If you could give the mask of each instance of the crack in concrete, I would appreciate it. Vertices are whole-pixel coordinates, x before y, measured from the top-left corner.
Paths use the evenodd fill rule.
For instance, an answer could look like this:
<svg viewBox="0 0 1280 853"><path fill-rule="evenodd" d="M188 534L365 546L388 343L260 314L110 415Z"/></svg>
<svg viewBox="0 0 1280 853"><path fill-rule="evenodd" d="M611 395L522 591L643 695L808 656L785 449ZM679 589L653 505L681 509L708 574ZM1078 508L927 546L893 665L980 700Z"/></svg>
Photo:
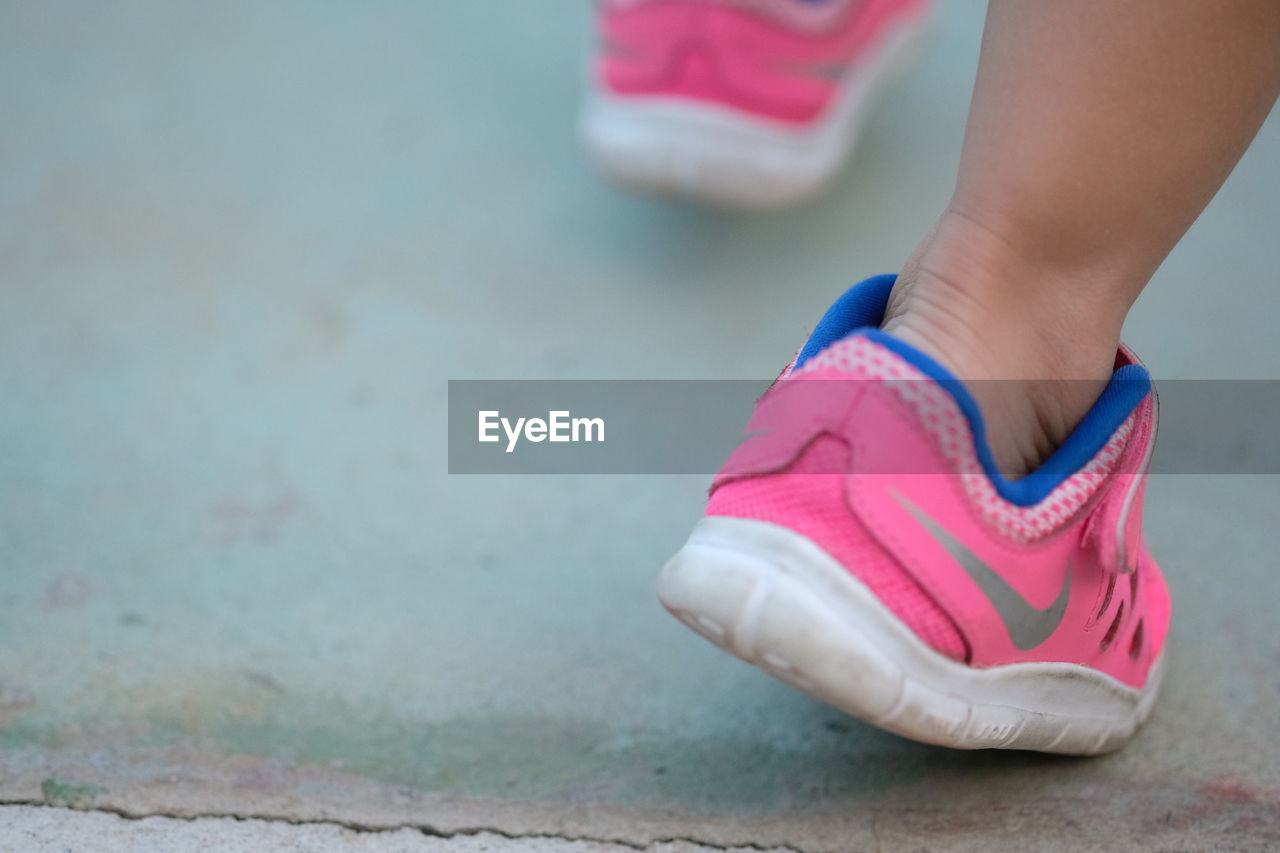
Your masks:
<svg viewBox="0 0 1280 853"><path fill-rule="evenodd" d="M654 838L645 844L617 838L549 833L515 833L492 827L467 827L451 831L445 831L426 824L405 824L375 825L336 819L311 819L291 818L269 815L212 812L188 814L157 812L136 812L113 806L70 807L52 804L42 800L0 800L0 807L18 806L110 814L126 820L136 821L154 817L192 822L204 819L229 819L237 821L259 821L297 826L332 826L363 834L390 833L406 830L419 832L426 836L445 840L490 834L510 840L540 839L616 845L639 851L647 851L664 844L686 843L718 851L749 850L764 853L806 853L799 848L787 845L764 846L754 842L726 845L690 837L676 836Z"/></svg>

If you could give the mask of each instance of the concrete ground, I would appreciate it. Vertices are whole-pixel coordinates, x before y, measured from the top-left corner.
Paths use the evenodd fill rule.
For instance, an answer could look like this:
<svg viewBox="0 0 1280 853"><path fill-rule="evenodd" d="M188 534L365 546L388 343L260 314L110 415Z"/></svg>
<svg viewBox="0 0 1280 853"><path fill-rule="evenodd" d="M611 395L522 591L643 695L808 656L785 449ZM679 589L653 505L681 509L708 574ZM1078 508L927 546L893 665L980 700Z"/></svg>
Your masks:
<svg viewBox="0 0 1280 853"><path fill-rule="evenodd" d="M141 850L160 850L184 853L191 851L217 851L221 853L259 853L264 850L287 850L299 853L630 853L639 848L651 853L706 853L725 850L680 841L655 843L642 848L614 843L543 837L510 838L490 832L462 833L448 837L428 834L417 828L350 828L334 822L293 822L227 817L176 818L153 816L133 819L102 812L27 806L0 806L0 850L27 853L65 853L69 850L91 850L95 853L134 853ZM728 853L747 853L755 848L734 848Z"/></svg>
<svg viewBox="0 0 1280 853"><path fill-rule="evenodd" d="M1169 686L1154 719L1127 750L1099 760L945 751L906 741L846 718L716 651L666 617L653 600L652 577L700 511L704 477L451 477L444 472L446 378L770 378L833 296L862 275L896 268L949 194L982 24L976 5L945 4L930 52L876 113L855 162L830 195L793 213L732 218L626 195L601 183L582 161L573 136L587 4L532 0L502 6L466 2L334 4L121 2L6 4L0 14L0 732L0 846L12 850L182 848L588 850L550 842L580 839L644 849L661 841L819 850L1262 849L1280 847L1280 635L1275 630L1280 484L1276 477L1160 476L1149 491L1148 531L1177 597ZM1280 123L1274 117L1223 192L1159 274L1133 316L1128 336L1161 378L1280 378L1276 228L1280 211ZM193 823L120 818L209 816Z"/></svg>

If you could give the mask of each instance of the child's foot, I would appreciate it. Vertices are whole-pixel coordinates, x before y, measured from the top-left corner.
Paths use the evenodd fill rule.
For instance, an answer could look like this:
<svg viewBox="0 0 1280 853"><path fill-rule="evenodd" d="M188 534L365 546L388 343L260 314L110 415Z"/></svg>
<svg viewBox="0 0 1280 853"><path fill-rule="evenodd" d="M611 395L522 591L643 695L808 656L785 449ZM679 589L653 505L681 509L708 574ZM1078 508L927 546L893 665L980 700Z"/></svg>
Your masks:
<svg viewBox="0 0 1280 853"><path fill-rule="evenodd" d="M732 207L765 209L794 202L817 191L835 174L851 150L872 92L906 61L925 21L926 0L600 0L598 18L600 41L583 118L583 132L589 150L608 173L630 185Z"/></svg>
<svg viewBox="0 0 1280 853"><path fill-rule="evenodd" d="M786 682L881 727L918 740L960 748L1013 748L1077 754L1103 753L1124 744L1148 716L1159 688L1170 607L1164 582L1141 537L1144 477L1155 435L1155 403L1147 374L1124 349L1116 357L1117 369L1099 399L1046 462L1025 478L1009 481L999 474L985 437L982 414L966 388L932 358L879 329L894 278L886 275L855 286L829 310L794 363L760 400L743 442L714 481L706 516L659 576L658 595L672 613L710 640Z"/></svg>

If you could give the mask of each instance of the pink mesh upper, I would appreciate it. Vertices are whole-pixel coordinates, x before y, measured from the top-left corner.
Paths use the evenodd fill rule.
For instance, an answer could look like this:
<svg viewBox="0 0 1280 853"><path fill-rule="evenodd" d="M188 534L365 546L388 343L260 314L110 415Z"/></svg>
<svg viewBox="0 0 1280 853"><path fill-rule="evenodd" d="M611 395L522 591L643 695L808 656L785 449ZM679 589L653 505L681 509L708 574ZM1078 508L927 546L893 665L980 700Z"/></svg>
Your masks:
<svg viewBox="0 0 1280 853"><path fill-rule="evenodd" d="M778 522L816 542L871 590L908 627L935 650L955 660L967 659L967 645L953 622L914 579L903 570L865 531L846 505L843 493L843 474L818 473L845 469L849 453L842 441L829 435L817 439L782 473L727 482L714 487L705 514Z"/></svg>
<svg viewBox="0 0 1280 853"><path fill-rule="evenodd" d="M969 424L952 395L897 354L864 337L852 336L836 343L819 353L792 375L799 377L821 371L836 370L851 377L881 379L914 412L917 419L933 436L938 447L960 477L965 489L986 522L1008 539L1024 543L1037 541L1061 529L1086 505L1115 468L1126 446L1141 408L1129 417L1086 465L1065 480L1040 502L1023 508L1004 499L996 491L979 462Z"/></svg>
<svg viewBox="0 0 1280 853"><path fill-rule="evenodd" d="M945 480L912 483L893 478L892 485L933 499L932 513L949 513L947 523L995 560L1000 555L1012 555L1011 569L1034 599L1037 584L1056 576L1053 571L1028 575L1040 563L1053 567L1077 559L1077 597L1091 596L1089 584L1106 576L1098 566L1126 563L1112 556L1130 482L1136 483L1141 467L1132 459L1149 449L1152 405L1143 404L1083 468L1034 506L1018 507L1000 497L978 463L968 423L953 397L897 354L858 334L832 345L798 370L788 368L760 402L749 428L753 435L735 451L712 487L706 514L766 521L786 527L813 541L873 592L909 629L935 650L957 661L1003 663L1011 653L983 609L991 607L966 578L919 551L919 526L884 510L885 474L908 475L912 460L918 460L924 473L946 474ZM1065 659L1082 660L1079 650L1097 642L1068 628L1045 648ZM1104 668L1121 678L1139 684L1149 660L1111 654ZM1140 559L1140 507L1129 519L1131 560ZM1153 605L1149 640L1161 641L1168 610ZM1078 540L1096 556L1086 559L1066 554ZM1092 536L1078 534L1085 519L1092 521ZM909 446L912 456L893 458Z"/></svg>

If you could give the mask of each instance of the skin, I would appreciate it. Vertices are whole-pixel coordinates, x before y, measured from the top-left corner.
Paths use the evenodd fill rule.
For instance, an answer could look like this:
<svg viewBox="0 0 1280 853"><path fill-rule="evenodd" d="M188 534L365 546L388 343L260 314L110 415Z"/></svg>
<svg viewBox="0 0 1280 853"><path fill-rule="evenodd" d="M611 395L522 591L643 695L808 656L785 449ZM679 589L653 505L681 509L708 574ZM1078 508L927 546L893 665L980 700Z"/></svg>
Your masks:
<svg viewBox="0 0 1280 853"><path fill-rule="evenodd" d="M1014 477L1034 469L1068 436L1110 377L1125 315L1160 264L1213 197L1253 138L1280 93L1280 1L1266 0L991 0L957 184L949 205L903 270L890 302L885 328L938 359L968 383L983 410L997 463Z"/></svg>

